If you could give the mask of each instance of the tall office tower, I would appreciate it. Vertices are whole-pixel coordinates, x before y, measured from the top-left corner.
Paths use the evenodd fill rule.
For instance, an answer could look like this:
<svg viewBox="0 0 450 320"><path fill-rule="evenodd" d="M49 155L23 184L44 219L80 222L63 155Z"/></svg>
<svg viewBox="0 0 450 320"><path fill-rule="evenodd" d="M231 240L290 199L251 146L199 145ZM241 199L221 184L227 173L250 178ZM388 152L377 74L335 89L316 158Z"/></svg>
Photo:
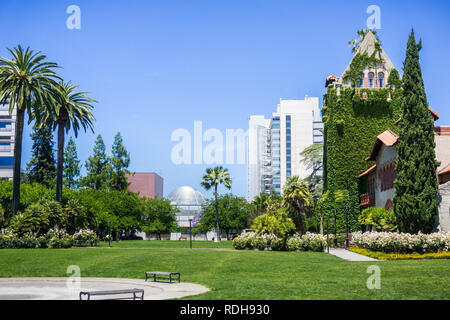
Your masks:
<svg viewBox="0 0 450 320"><path fill-rule="evenodd" d="M263 192L270 192L272 184L271 169L270 140L270 120L263 117L265 116L249 116L249 131L247 148L247 199L252 200L256 196Z"/></svg>
<svg viewBox="0 0 450 320"><path fill-rule="evenodd" d="M14 108L11 116L9 113L10 104L8 103L0 106L0 180L13 179L13 170L14 148L15 127L16 119L16 108Z"/></svg>
<svg viewBox="0 0 450 320"><path fill-rule="evenodd" d="M323 143L323 127L319 107L319 99L306 96L304 100L286 100L280 99L276 112L272 114L271 119L266 119L262 116L251 116L249 120L247 196L249 201L262 192L270 193L271 189L281 195L283 186L288 178L292 176L298 176L303 179L311 174L311 169L307 169L301 162L300 152L309 146L316 143Z"/></svg>

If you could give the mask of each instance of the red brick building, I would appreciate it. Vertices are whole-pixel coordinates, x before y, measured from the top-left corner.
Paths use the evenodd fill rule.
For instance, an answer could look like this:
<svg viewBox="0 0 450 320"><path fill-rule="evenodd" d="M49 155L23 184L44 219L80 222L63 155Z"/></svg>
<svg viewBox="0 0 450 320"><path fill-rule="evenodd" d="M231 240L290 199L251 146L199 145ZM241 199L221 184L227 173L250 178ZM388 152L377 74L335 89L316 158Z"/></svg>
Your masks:
<svg viewBox="0 0 450 320"><path fill-rule="evenodd" d="M155 198L155 197L162 198L163 196L163 178L157 174L152 172L137 172L135 173L126 175L127 179L130 184L128 190L134 192L139 193L140 197Z"/></svg>

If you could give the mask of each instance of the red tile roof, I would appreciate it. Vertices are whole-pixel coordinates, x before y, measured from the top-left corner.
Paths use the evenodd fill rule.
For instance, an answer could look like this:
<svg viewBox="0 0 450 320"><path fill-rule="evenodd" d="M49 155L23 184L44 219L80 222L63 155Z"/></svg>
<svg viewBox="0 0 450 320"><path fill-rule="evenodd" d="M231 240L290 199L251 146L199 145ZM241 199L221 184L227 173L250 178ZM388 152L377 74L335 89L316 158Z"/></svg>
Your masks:
<svg viewBox="0 0 450 320"><path fill-rule="evenodd" d="M359 178L363 177L371 173L376 171L376 164L372 166L364 172L357 178Z"/></svg>
<svg viewBox="0 0 450 320"><path fill-rule="evenodd" d="M373 146L370 156L365 159L367 161L375 161L380 148L382 143L383 144L387 146L390 147L394 145L398 142L398 135L394 133L394 132L390 130L386 130L378 136Z"/></svg>
<svg viewBox="0 0 450 320"><path fill-rule="evenodd" d="M438 175L443 175L449 173L450 173L450 164L449 164L438 172Z"/></svg>
<svg viewBox="0 0 450 320"><path fill-rule="evenodd" d="M437 121L440 117L435 111L430 108L429 109L429 110L431 113L433 117L434 121ZM394 122L394 125L397 125L402 119L403 118L399 118L398 120Z"/></svg>

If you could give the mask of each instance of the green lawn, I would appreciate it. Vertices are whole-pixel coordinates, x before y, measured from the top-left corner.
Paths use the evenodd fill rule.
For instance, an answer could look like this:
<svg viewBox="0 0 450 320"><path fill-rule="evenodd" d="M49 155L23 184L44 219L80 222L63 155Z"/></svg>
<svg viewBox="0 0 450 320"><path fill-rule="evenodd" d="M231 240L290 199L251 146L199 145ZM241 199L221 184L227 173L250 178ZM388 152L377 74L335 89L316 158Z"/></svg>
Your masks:
<svg viewBox="0 0 450 320"><path fill-rule="evenodd" d="M0 277L29 277L33 276L60 277L66 276L67 267L74 264L80 266L82 276L91 277L107 277L144 278L144 271L156 270L181 272L182 281L198 283L209 287L211 291L201 295L189 297L186 299L450 299L450 260L359 262L349 262L324 253L277 252L263 251L237 251L230 248L212 249L162 248L181 244L189 245L189 242L160 242L154 241L130 242L126 241L119 244L113 243L114 248L32 249L0 249ZM381 290L368 290L365 283L370 274L366 273L367 267L374 264L381 268ZM202 245L196 242L197 247L214 245L206 242ZM221 246L230 247L230 242L222 242Z"/></svg>
<svg viewBox="0 0 450 320"><path fill-rule="evenodd" d="M118 242L114 241L111 241L111 247L114 248L185 248L190 249L190 241L188 240L173 241L169 240L153 240L149 241L135 240L130 240L126 241L122 241ZM232 241L221 241L217 243L210 241L192 241L192 248L232 248ZM100 242L100 247L108 247L110 242L104 242Z"/></svg>

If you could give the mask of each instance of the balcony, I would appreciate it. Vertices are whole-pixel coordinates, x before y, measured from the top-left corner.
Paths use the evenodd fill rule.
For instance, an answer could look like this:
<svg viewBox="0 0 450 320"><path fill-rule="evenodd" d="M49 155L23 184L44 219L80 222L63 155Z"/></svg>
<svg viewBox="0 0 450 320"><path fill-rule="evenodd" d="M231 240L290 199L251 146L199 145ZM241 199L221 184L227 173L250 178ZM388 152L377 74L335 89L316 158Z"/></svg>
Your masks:
<svg viewBox="0 0 450 320"><path fill-rule="evenodd" d="M360 195L360 207L375 207L375 199L374 195L369 195L369 193L365 193Z"/></svg>

